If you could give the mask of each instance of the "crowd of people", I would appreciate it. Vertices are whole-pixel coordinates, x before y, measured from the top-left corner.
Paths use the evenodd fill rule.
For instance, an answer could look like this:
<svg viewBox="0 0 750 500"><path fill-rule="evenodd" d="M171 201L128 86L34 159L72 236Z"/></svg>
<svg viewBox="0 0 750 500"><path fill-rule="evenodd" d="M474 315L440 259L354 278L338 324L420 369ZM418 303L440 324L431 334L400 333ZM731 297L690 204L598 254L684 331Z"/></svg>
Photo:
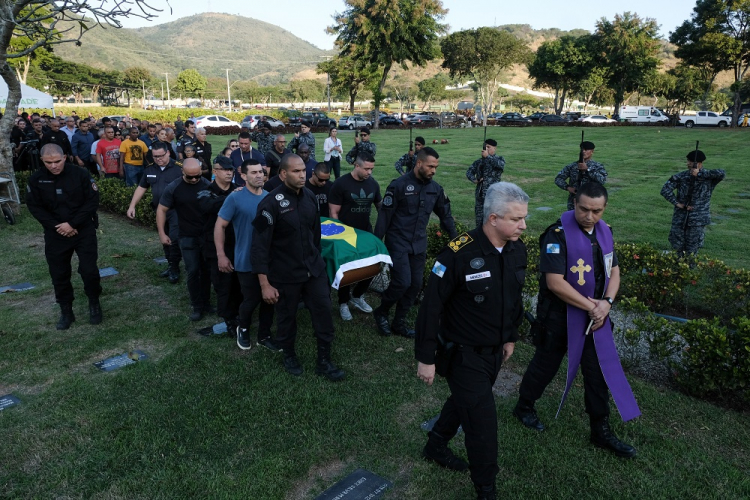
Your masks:
<svg viewBox="0 0 750 500"><path fill-rule="evenodd" d="M330 285L321 251L321 215L382 238L393 262L389 283L375 308L366 301L370 279L338 289L338 313L342 321L352 321L354 312L372 314L376 331L383 336L396 335L414 339L418 378L431 385L436 373L446 377L451 391L423 451L425 457L455 471L469 470L479 499L496 499L497 451L497 414L491 389L501 366L513 353L523 315L522 293L528 254L520 237L525 229L529 198L520 187L500 180L506 164L494 139L486 139L480 156L465 173L476 186L476 229L458 235L447 194L433 179L441 157L418 136L412 149L394 163L398 175L383 191L373 176L377 149L367 128L358 131L353 148L346 154L334 127L324 142L324 161L316 161L315 139L305 121L289 143L262 121L255 131L243 130L215 158L205 132L189 120L168 127L137 120L114 124L109 120L19 116L12 139L19 164L35 170L29 181L26 199L29 210L44 228L46 255L61 315L56 327L64 331L74 323L71 256L77 252L92 325L103 322L97 261L98 178L115 177L136 188L126 215L131 218L149 189L160 241L169 266L160 275L174 285L180 282L180 262L184 262L192 322L216 311L241 350L252 349L252 315L259 310L254 344L282 354L283 370L296 377L304 373L295 348L300 303L309 309L317 345L316 373L334 382L345 378L345 372L333 362L332 349L335 333ZM592 160L595 144L583 141L579 160L562 168L554 183L568 193L568 209L540 236L540 291L532 333L536 351L523 378L513 415L530 430L545 430L534 406L568 354L567 393L580 365L584 381L585 407L590 419L592 443L626 459L637 455L634 447L617 439L609 424L609 393L626 422L640 414L614 348L609 313L620 286L619 267L610 229L602 219L608 200L606 167ZM680 255L694 255L702 244L712 190L724 177L724 170L703 170L706 155L697 149L687 154L688 170L670 177L661 194L676 207L670 241ZM427 224L434 213L451 239L432 265L414 329L407 318L423 286L427 244ZM469 463L455 455L447 445L463 426ZM37 141L39 166L28 160L30 142ZM352 166L348 173L341 174L341 156ZM374 227L371 222L373 208L378 213Z"/></svg>

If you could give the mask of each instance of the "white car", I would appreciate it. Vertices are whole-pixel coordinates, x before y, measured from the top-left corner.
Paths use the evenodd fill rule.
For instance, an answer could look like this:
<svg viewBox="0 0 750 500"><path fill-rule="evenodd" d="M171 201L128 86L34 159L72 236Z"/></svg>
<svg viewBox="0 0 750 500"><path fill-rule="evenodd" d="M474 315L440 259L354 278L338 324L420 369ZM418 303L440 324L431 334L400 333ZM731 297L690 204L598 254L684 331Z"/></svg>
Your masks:
<svg viewBox="0 0 750 500"><path fill-rule="evenodd" d="M589 123L615 123L615 119L610 119L603 115L592 115L584 117L579 121Z"/></svg>
<svg viewBox="0 0 750 500"><path fill-rule="evenodd" d="M263 121L267 122L272 129L280 128L284 128L284 123L281 121L272 117L264 115L249 115L244 118L242 125L243 127L246 122L249 126L248 128L252 130L256 128L259 122Z"/></svg>
<svg viewBox="0 0 750 500"><path fill-rule="evenodd" d="M233 126L240 128L240 124L225 117L220 115L207 115L198 117L194 121L197 128L224 127Z"/></svg>

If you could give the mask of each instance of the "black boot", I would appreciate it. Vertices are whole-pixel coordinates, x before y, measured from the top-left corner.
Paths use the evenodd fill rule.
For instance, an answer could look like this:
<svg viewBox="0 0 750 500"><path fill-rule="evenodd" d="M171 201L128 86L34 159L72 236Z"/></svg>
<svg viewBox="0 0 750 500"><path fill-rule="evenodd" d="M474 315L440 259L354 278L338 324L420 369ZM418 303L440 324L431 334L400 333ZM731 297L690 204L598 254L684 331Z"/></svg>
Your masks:
<svg viewBox="0 0 750 500"><path fill-rule="evenodd" d="M482 485L484 486L475 485L475 489L477 493L477 500L497 500L496 492L496 488L494 484L492 485Z"/></svg>
<svg viewBox="0 0 750 500"><path fill-rule="evenodd" d="M304 370L297 357L294 348L287 348L283 349L284 356L283 361L283 365L285 370L292 375L296 376L300 376L303 374Z"/></svg>
<svg viewBox="0 0 750 500"><path fill-rule="evenodd" d="M175 263L169 262L168 274L169 282L172 284L178 284L180 276L180 272L179 263Z"/></svg>
<svg viewBox="0 0 750 500"><path fill-rule="evenodd" d="M60 306L61 311L61 315L56 326L56 330L64 330L68 329L75 320L75 317L72 308L72 304L69 303L65 304L61 303Z"/></svg>
<svg viewBox="0 0 750 500"><path fill-rule="evenodd" d="M395 335L397 335L412 339L415 337L415 330L408 328L407 324L405 319L401 318L394 318L393 322L390 326L391 332Z"/></svg>
<svg viewBox="0 0 750 500"><path fill-rule="evenodd" d="M378 333L382 336L390 336L392 332L389 324L387 312L383 312L380 308L376 308L373 312L373 318L375 322Z"/></svg>
<svg viewBox="0 0 750 500"><path fill-rule="evenodd" d="M89 323L92 325L98 325L102 323L103 319L103 315L100 303L98 299L89 299Z"/></svg>
<svg viewBox="0 0 750 500"><path fill-rule="evenodd" d="M331 381L342 381L345 377L345 372L334 365L331 360L331 343L327 342L318 341L317 348L318 358L315 372L319 375L324 376Z"/></svg>
<svg viewBox="0 0 750 500"><path fill-rule="evenodd" d="M619 440L613 433L609 424L608 417L603 417L596 420L592 419L591 424L591 442L595 445L613 452L617 456L623 458L631 458L635 457L637 453L635 448Z"/></svg>
<svg viewBox="0 0 750 500"><path fill-rule="evenodd" d="M468 464L463 460L455 455L448 446L448 441L442 436L434 431L428 432L428 441L423 450L423 455L426 459L431 460L444 467L456 471L464 471L468 469Z"/></svg>
<svg viewBox="0 0 750 500"><path fill-rule="evenodd" d="M513 415L520 420L522 424L528 428L541 432L546 428L539 419L533 406L533 405L524 404L519 400L513 411Z"/></svg>

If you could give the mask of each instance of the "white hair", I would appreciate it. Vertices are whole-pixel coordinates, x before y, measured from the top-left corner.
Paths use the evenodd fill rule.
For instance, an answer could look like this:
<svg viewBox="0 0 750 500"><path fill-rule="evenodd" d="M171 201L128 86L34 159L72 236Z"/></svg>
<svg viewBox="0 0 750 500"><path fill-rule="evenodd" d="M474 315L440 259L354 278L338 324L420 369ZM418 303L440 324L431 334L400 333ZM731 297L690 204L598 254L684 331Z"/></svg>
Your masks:
<svg viewBox="0 0 750 500"><path fill-rule="evenodd" d="M484 216L483 222L487 222L490 214L494 213L499 216L503 216L507 213L509 204L514 203L520 203L527 204L529 201L529 196L519 187L513 183L505 182L499 182L491 185L487 190L483 206Z"/></svg>

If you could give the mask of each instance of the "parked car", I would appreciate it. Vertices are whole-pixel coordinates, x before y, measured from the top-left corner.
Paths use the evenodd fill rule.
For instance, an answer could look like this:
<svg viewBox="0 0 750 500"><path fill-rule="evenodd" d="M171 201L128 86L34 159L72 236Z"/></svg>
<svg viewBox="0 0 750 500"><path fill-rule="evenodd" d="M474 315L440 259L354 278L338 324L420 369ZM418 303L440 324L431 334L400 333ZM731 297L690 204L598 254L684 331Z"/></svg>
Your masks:
<svg viewBox="0 0 750 500"><path fill-rule="evenodd" d="M347 128L351 130L362 127L371 127L372 123L361 115L353 115L351 116L342 116L339 121L338 126L339 129Z"/></svg>
<svg viewBox="0 0 750 500"><path fill-rule="evenodd" d="M540 112L536 112L526 117L533 121L539 121L540 118L546 115L546 113Z"/></svg>
<svg viewBox="0 0 750 500"><path fill-rule="evenodd" d="M439 119L434 116L426 114L416 114L408 116L407 118L410 125L420 124L433 125L439 125L440 123Z"/></svg>
<svg viewBox="0 0 750 500"><path fill-rule="evenodd" d="M571 121L575 121L580 119L582 115L582 113L578 112L568 112L563 115Z"/></svg>
<svg viewBox="0 0 750 500"><path fill-rule="evenodd" d="M379 124L381 126L403 126L404 122L403 121L391 116L385 116L380 119Z"/></svg>
<svg viewBox="0 0 750 500"><path fill-rule="evenodd" d="M316 111L311 112L303 112L301 118L302 120L306 120L310 122L313 127L324 127L328 128L337 126L336 120L327 116L324 112Z"/></svg>
<svg viewBox="0 0 750 500"><path fill-rule="evenodd" d="M567 123L571 121L569 118L558 115L553 115L550 114L542 116L539 120L540 123Z"/></svg>
<svg viewBox="0 0 750 500"><path fill-rule="evenodd" d="M443 125L454 125L464 123L466 123L466 117L462 115L458 115L452 112L442 112L439 117L441 120Z"/></svg>
<svg viewBox="0 0 750 500"><path fill-rule="evenodd" d="M694 126L709 126L728 127L731 123L731 116L723 116L711 111L699 111L696 115L680 116L679 119L679 124L684 125L688 128L692 128Z"/></svg>
<svg viewBox="0 0 750 500"><path fill-rule="evenodd" d="M522 114L515 112L510 112L503 115L503 116L496 120L497 124L504 125L515 125L524 126L532 123L532 120L523 116Z"/></svg>
<svg viewBox="0 0 750 500"><path fill-rule="evenodd" d="M240 124L225 117L220 115L203 115L205 116L196 117L194 121L197 128L221 127L230 126L235 126L239 128Z"/></svg>
<svg viewBox="0 0 750 500"><path fill-rule="evenodd" d="M268 123L272 129L284 127L284 123L277 119L270 116L264 115L246 115L243 120L241 126L245 126L246 122L248 124L250 129L255 129L260 121L264 121Z"/></svg>
<svg viewBox="0 0 750 500"><path fill-rule="evenodd" d="M579 121L589 123L615 123L615 120L608 118L603 115L592 115L584 117Z"/></svg>

